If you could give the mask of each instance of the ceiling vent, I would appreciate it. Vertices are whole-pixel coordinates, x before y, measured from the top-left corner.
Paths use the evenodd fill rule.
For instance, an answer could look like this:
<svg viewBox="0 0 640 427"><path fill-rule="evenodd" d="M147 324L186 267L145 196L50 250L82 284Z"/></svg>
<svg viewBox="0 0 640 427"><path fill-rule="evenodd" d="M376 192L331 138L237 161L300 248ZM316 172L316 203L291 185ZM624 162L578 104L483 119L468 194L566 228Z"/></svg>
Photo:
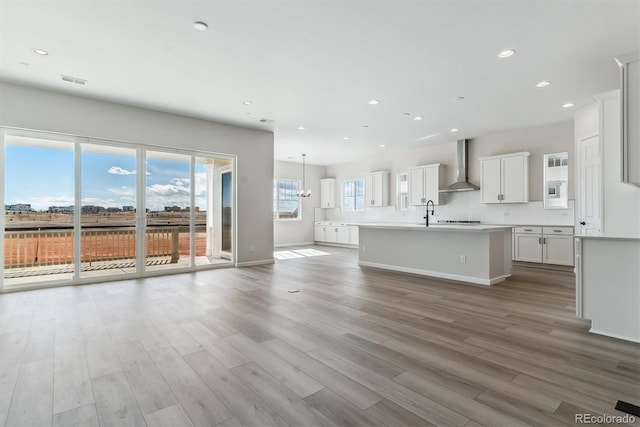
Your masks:
<svg viewBox="0 0 640 427"><path fill-rule="evenodd" d="M63 81L77 84L84 85L87 83L87 80L69 76L65 75L61 75L61 78Z"/></svg>

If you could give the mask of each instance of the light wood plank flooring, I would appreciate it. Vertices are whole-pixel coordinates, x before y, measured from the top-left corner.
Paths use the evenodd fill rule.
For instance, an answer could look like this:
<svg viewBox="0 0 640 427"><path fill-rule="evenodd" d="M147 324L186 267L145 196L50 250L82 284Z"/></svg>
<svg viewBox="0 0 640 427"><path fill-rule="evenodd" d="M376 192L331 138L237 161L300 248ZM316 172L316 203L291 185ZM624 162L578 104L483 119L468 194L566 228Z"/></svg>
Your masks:
<svg viewBox="0 0 640 427"><path fill-rule="evenodd" d="M625 415L613 409L618 399L640 404L640 345L588 334L589 323L574 317L574 273L517 266L510 280L490 288L357 267L356 250L315 246L330 255L285 259L273 265L239 269L228 269L85 286L69 287L0 295L0 425L15 426L78 425L257 426L280 425L307 426L457 426L574 425L576 413Z"/></svg>

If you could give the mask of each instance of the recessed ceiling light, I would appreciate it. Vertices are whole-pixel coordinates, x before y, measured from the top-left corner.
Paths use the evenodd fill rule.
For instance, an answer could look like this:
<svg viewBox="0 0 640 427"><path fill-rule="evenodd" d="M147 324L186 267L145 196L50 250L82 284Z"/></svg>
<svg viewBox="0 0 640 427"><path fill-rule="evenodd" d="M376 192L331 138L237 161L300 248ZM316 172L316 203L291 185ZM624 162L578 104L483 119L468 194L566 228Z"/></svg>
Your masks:
<svg viewBox="0 0 640 427"><path fill-rule="evenodd" d="M466 99L462 96L458 96L454 98L454 101L463 101Z"/></svg>
<svg viewBox="0 0 640 427"><path fill-rule="evenodd" d="M348 140L351 138L347 137L344 137L343 140Z"/></svg>
<svg viewBox="0 0 640 427"><path fill-rule="evenodd" d="M562 105L562 108L570 108L574 106L574 104L572 103L566 103Z"/></svg>
<svg viewBox="0 0 640 427"><path fill-rule="evenodd" d="M244 103L242 104L249 106L249 105L253 105L254 103L253 101L247 100L242 102Z"/></svg>
<svg viewBox="0 0 640 427"><path fill-rule="evenodd" d="M196 30L201 31L206 31L208 28L208 24L205 23L201 21L197 21L193 23L193 26Z"/></svg>
<svg viewBox="0 0 640 427"><path fill-rule="evenodd" d="M368 103L371 105L377 105L381 102L379 100L375 99L371 99Z"/></svg>
<svg viewBox="0 0 640 427"><path fill-rule="evenodd" d="M503 59L506 58L513 56L515 54L515 50L511 49L507 49L502 51L498 54L498 57Z"/></svg>
<svg viewBox="0 0 640 427"><path fill-rule="evenodd" d="M415 116L413 119L413 120L418 121L423 120L423 117L421 116Z"/></svg>
<svg viewBox="0 0 640 427"><path fill-rule="evenodd" d="M536 87L541 88L549 86L552 83L549 81L542 81L538 83L537 82Z"/></svg>
<svg viewBox="0 0 640 427"><path fill-rule="evenodd" d="M32 50L33 54L34 53L41 56L46 56L49 54L48 51L42 49L34 48Z"/></svg>
<svg viewBox="0 0 640 427"><path fill-rule="evenodd" d="M304 130L307 129L303 126L300 126L296 129L300 130Z"/></svg>
<svg viewBox="0 0 640 427"><path fill-rule="evenodd" d="M453 133L460 131L456 128L453 128L449 131Z"/></svg>
<svg viewBox="0 0 640 427"><path fill-rule="evenodd" d="M379 146L380 148L384 148L387 147L383 144L380 144Z"/></svg>

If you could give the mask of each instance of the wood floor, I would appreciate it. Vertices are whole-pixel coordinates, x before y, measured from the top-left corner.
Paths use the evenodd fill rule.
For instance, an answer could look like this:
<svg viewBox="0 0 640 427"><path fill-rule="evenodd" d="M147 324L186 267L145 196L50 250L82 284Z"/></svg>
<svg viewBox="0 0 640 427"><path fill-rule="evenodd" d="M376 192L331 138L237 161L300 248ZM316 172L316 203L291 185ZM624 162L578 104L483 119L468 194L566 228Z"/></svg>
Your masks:
<svg viewBox="0 0 640 427"><path fill-rule="evenodd" d="M450 426L575 425L575 414L625 415L613 409L617 399L640 404L640 346L587 333L588 323L574 317L574 278L571 272L516 267L510 280L492 287L465 285L447 281L359 268L355 249L315 247L331 255L287 259L268 266L220 270L86 286L70 287L0 295L0 425L14 426L77 425L257 426L278 425L309 426Z"/></svg>

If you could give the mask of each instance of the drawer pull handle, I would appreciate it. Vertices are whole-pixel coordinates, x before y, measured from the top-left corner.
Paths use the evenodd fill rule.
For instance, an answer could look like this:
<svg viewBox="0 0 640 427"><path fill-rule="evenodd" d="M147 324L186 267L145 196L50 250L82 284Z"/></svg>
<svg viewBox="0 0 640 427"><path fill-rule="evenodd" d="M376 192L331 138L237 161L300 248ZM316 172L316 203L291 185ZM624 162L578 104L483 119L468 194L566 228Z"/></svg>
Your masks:
<svg viewBox="0 0 640 427"><path fill-rule="evenodd" d="M531 229L526 229L525 227L524 231L534 231Z"/></svg>
<svg viewBox="0 0 640 427"><path fill-rule="evenodd" d="M559 230L555 229L552 231L557 232L562 232L562 230Z"/></svg>

